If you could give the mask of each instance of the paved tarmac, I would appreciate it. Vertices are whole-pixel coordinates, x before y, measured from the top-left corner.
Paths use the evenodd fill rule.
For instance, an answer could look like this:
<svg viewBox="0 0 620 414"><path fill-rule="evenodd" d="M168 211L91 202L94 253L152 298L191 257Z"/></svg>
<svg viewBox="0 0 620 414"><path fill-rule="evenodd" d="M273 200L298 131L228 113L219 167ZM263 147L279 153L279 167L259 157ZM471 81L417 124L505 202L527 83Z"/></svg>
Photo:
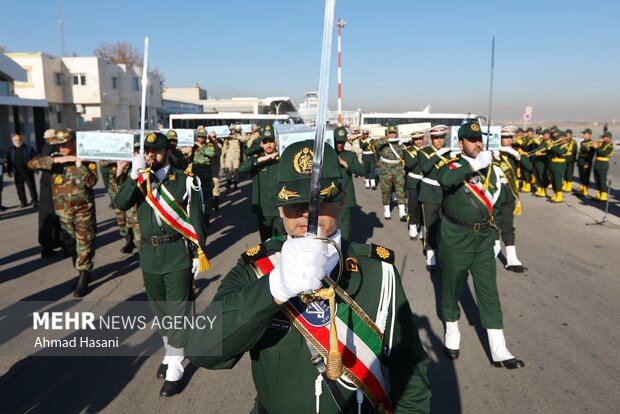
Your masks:
<svg viewBox="0 0 620 414"><path fill-rule="evenodd" d="M356 181L357 200L363 209L353 214L353 239L360 242L368 239L396 250L396 263L413 310L422 341L430 357L429 374L433 390L432 413L616 413L620 403L618 391L620 360L616 344L620 343L618 325L620 213L619 191L611 194L609 221L606 225L590 225L603 218L603 205L568 194L560 206L528 195L522 196L523 215L516 219L518 255L529 269L524 275L507 272L498 258L498 282L504 314L505 331L509 349L526 362L526 368L512 371L492 367L485 331L481 329L471 282L462 297L461 338L461 359L451 362L442 353L443 327L436 311L441 275L425 272L421 242L409 240L405 224L395 219L384 221L379 191L365 190L360 177ZM187 367L184 393L170 398L158 397L161 381L154 378L164 350L153 356L123 357L57 357L0 355L0 413L154 412L249 413L255 396L247 355L233 370L211 371ZM5 179L4 204L13 207L0 215L0 318L17 301L59 301L69 309L75 304L69 287L77 275L69 261L58 256L44 261L39 258L36 209L19 207L12 182ZM96 304L101 301L145 300L137 254L125 255L118 252L123 243L103 187L98 183L96 202L98 225L93 291L82 300ZM250 212L251 184L246 179L237 192L223 192L221 212L213 218L207 251L214 268L200 275L197 285L200 301L212 298L220 282L242 252L259 241L255 221ZM620 175L614 165L613 179L620 184ZM296 412L311 412L312 407L299 407ZM141 356L154 352L145 347Z"/></svg>

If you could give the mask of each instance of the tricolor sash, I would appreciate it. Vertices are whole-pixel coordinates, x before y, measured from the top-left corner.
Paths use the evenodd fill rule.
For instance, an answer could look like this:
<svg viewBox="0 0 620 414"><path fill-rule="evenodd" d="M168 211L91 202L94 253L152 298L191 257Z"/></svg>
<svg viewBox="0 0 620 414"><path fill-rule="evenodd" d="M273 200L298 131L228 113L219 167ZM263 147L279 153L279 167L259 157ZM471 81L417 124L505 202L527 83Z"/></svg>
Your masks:
<svg viewBox="0 0 620 414"><path fill-rule="evenodd" d="M338 338L338 345L344 365L344 377L360 389L379 413L392 413L392 408L389 393L389 382L382 372L381 359L383 352L383 335L375 323L347 293L340 286L335 286L336 300L336 319ZM329 352L330 312L328 301L317 301L304 305L297 296L287 302L283 308L283 313L312 345L326 361ZM271 256L262 258L251 264L258 278L270 273L279 261L279 252ZM323 281L328 287L336 284L327 276Z"/></svg>
<svg viewBox="0 0 620 414"><path fill-rule="evenodd" d="M150 170L147 170L138 176L137 182L139 187L145 195L146 201L160 218L181 235L196 245L198 250L199 268L200 271L208 270L211 266L201 246L196 232L188 214L185 210L164 185L155 178L150 176Z"/></svg>
<svg viewBox="0 0 620 414"><path fill-rule="evenodd" d="M495 187L492 184L485 186L485 177L481 174L477 173L472 178L464 181L464 185L467 187L477 200L485 206L489 213L489 217L493 218L493 205L496 199L494 197L497 191L499 191L499 186Z"/></svg>

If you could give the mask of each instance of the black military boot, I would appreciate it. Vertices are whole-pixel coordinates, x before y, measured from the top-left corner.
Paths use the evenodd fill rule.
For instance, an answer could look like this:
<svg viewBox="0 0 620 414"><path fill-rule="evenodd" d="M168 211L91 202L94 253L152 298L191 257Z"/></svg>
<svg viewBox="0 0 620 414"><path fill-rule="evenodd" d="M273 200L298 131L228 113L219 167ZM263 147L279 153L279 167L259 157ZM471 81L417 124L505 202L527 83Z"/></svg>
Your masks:
<svg viewBox="0 0 620 414"><path fill-rule="evenodd" d="M90 279L90 275L88 271L80 271L78 281L73 296L79 298L85 296L89 290L88 286Z"/></svg>
<svg viewBox="0 0 620 414"><path fill-rule="evenodd" d="M136 247L133 240L133 232L130 228L125 236L125 240L126 240L125 244L120 250L120 252L126 254L130 254L132 253L134 248Z"/></svg>
<svg viewBox="0 0 620 414"><path fill-rule="evenodd" d="M212 202L214 210L215 211L219 211L219 196L213 196L212 198Z"/></svg>

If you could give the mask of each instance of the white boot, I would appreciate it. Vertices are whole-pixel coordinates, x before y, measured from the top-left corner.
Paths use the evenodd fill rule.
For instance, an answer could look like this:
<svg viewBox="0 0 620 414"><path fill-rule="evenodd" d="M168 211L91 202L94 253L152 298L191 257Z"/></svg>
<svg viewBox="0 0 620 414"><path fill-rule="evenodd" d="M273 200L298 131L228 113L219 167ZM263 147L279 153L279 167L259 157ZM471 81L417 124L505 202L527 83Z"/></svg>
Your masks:
<svg viewBox="0 0 620 414"><path fill-rule="evenodd" d="M489 344L493 361L496 362L507 360L515 358L507 349L504 334L502 329L487 329Z"/></svg>
<svg viewBox="0 0 620 414"><path fill-rule="evenodd" d="M411 240L416 240L417 238L418 233L417 230L417 225L415 224L411 225L410 223L409 228L409 236Z"/></svg>
<svg viewBox="0 0 620 414"><path fill-rule="evenodd" d="M376 181L373 177L373 179L370 179L370 183L371 187L373 190L376 189Z"/></svg>
<svg viewBox="0 0 620 414"><path fill-rule="evenodd" d="M519 273L524 273L525 269L522 264L517 257L516 251L516 247L513 245L509 246L506 246L506 258L507 262L506 265L506 269L512 271Z"/></svg>
<svg viewBox="0 0 620 414"><path fill-rule="evenodd" d="M426 264L427 270L435 270L436 266L436 258L434 250L427 250L426 253Z"/></svg>
<svg viewBox="0 0 620 414"><path fill-rule="evenodd" d="M365 179L365 188L368 189L370 188L370 179Z"/></svg>
<svg viewBox="0 0 620 414"><path fill-rule="evenodd" d="M399 213L399 217L400 221L404 221L403 222L407 220L407 215L404 204L398 204Z"/></svg>
<svg viewBox="0 0 620 414"><path fill-rule="evenodd" d="M448 349L456 350L460 349L460 343L461 335L458 326L458 321L453 322L446 322L445 345Z"/></svg>
<svg viewBox="0 0 620 414"><path fill-rule="evenodd" d="M497 258L497 257L501 251L501 244L499 238L497 241L496 239L493 247L495 258Z"/></svg>
<svg viewBox="0 0 620 414"><path fill-rule="evenodd" d="M184 352L183 348L175 348L169 345L167 359L168 357L168 366L165 379L167 381L177 381L181 379L183 375L184 368L182 363L184 359Z"/></svg>
<svg viewBox="0 0 620 414"><path fill-rule="evenodd" d="M391 210L390 205L384 205L384 218L388 220L391 219Z"/></svg>

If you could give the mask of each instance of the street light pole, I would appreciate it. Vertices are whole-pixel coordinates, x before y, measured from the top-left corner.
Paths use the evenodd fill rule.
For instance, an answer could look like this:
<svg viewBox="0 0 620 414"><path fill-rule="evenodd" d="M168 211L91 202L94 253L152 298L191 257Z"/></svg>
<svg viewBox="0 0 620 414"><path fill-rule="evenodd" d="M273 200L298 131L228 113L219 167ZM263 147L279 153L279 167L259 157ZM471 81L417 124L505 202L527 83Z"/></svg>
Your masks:
<svg viewBox="0 0 620 414"><path fill-rule="evenodd" d="M342 97L341 74L341 29L345 27L346 23L343 19L337 19L336 25L338 28L338 43L337 41L338 47L338 125L342 127Z"/></svg>

